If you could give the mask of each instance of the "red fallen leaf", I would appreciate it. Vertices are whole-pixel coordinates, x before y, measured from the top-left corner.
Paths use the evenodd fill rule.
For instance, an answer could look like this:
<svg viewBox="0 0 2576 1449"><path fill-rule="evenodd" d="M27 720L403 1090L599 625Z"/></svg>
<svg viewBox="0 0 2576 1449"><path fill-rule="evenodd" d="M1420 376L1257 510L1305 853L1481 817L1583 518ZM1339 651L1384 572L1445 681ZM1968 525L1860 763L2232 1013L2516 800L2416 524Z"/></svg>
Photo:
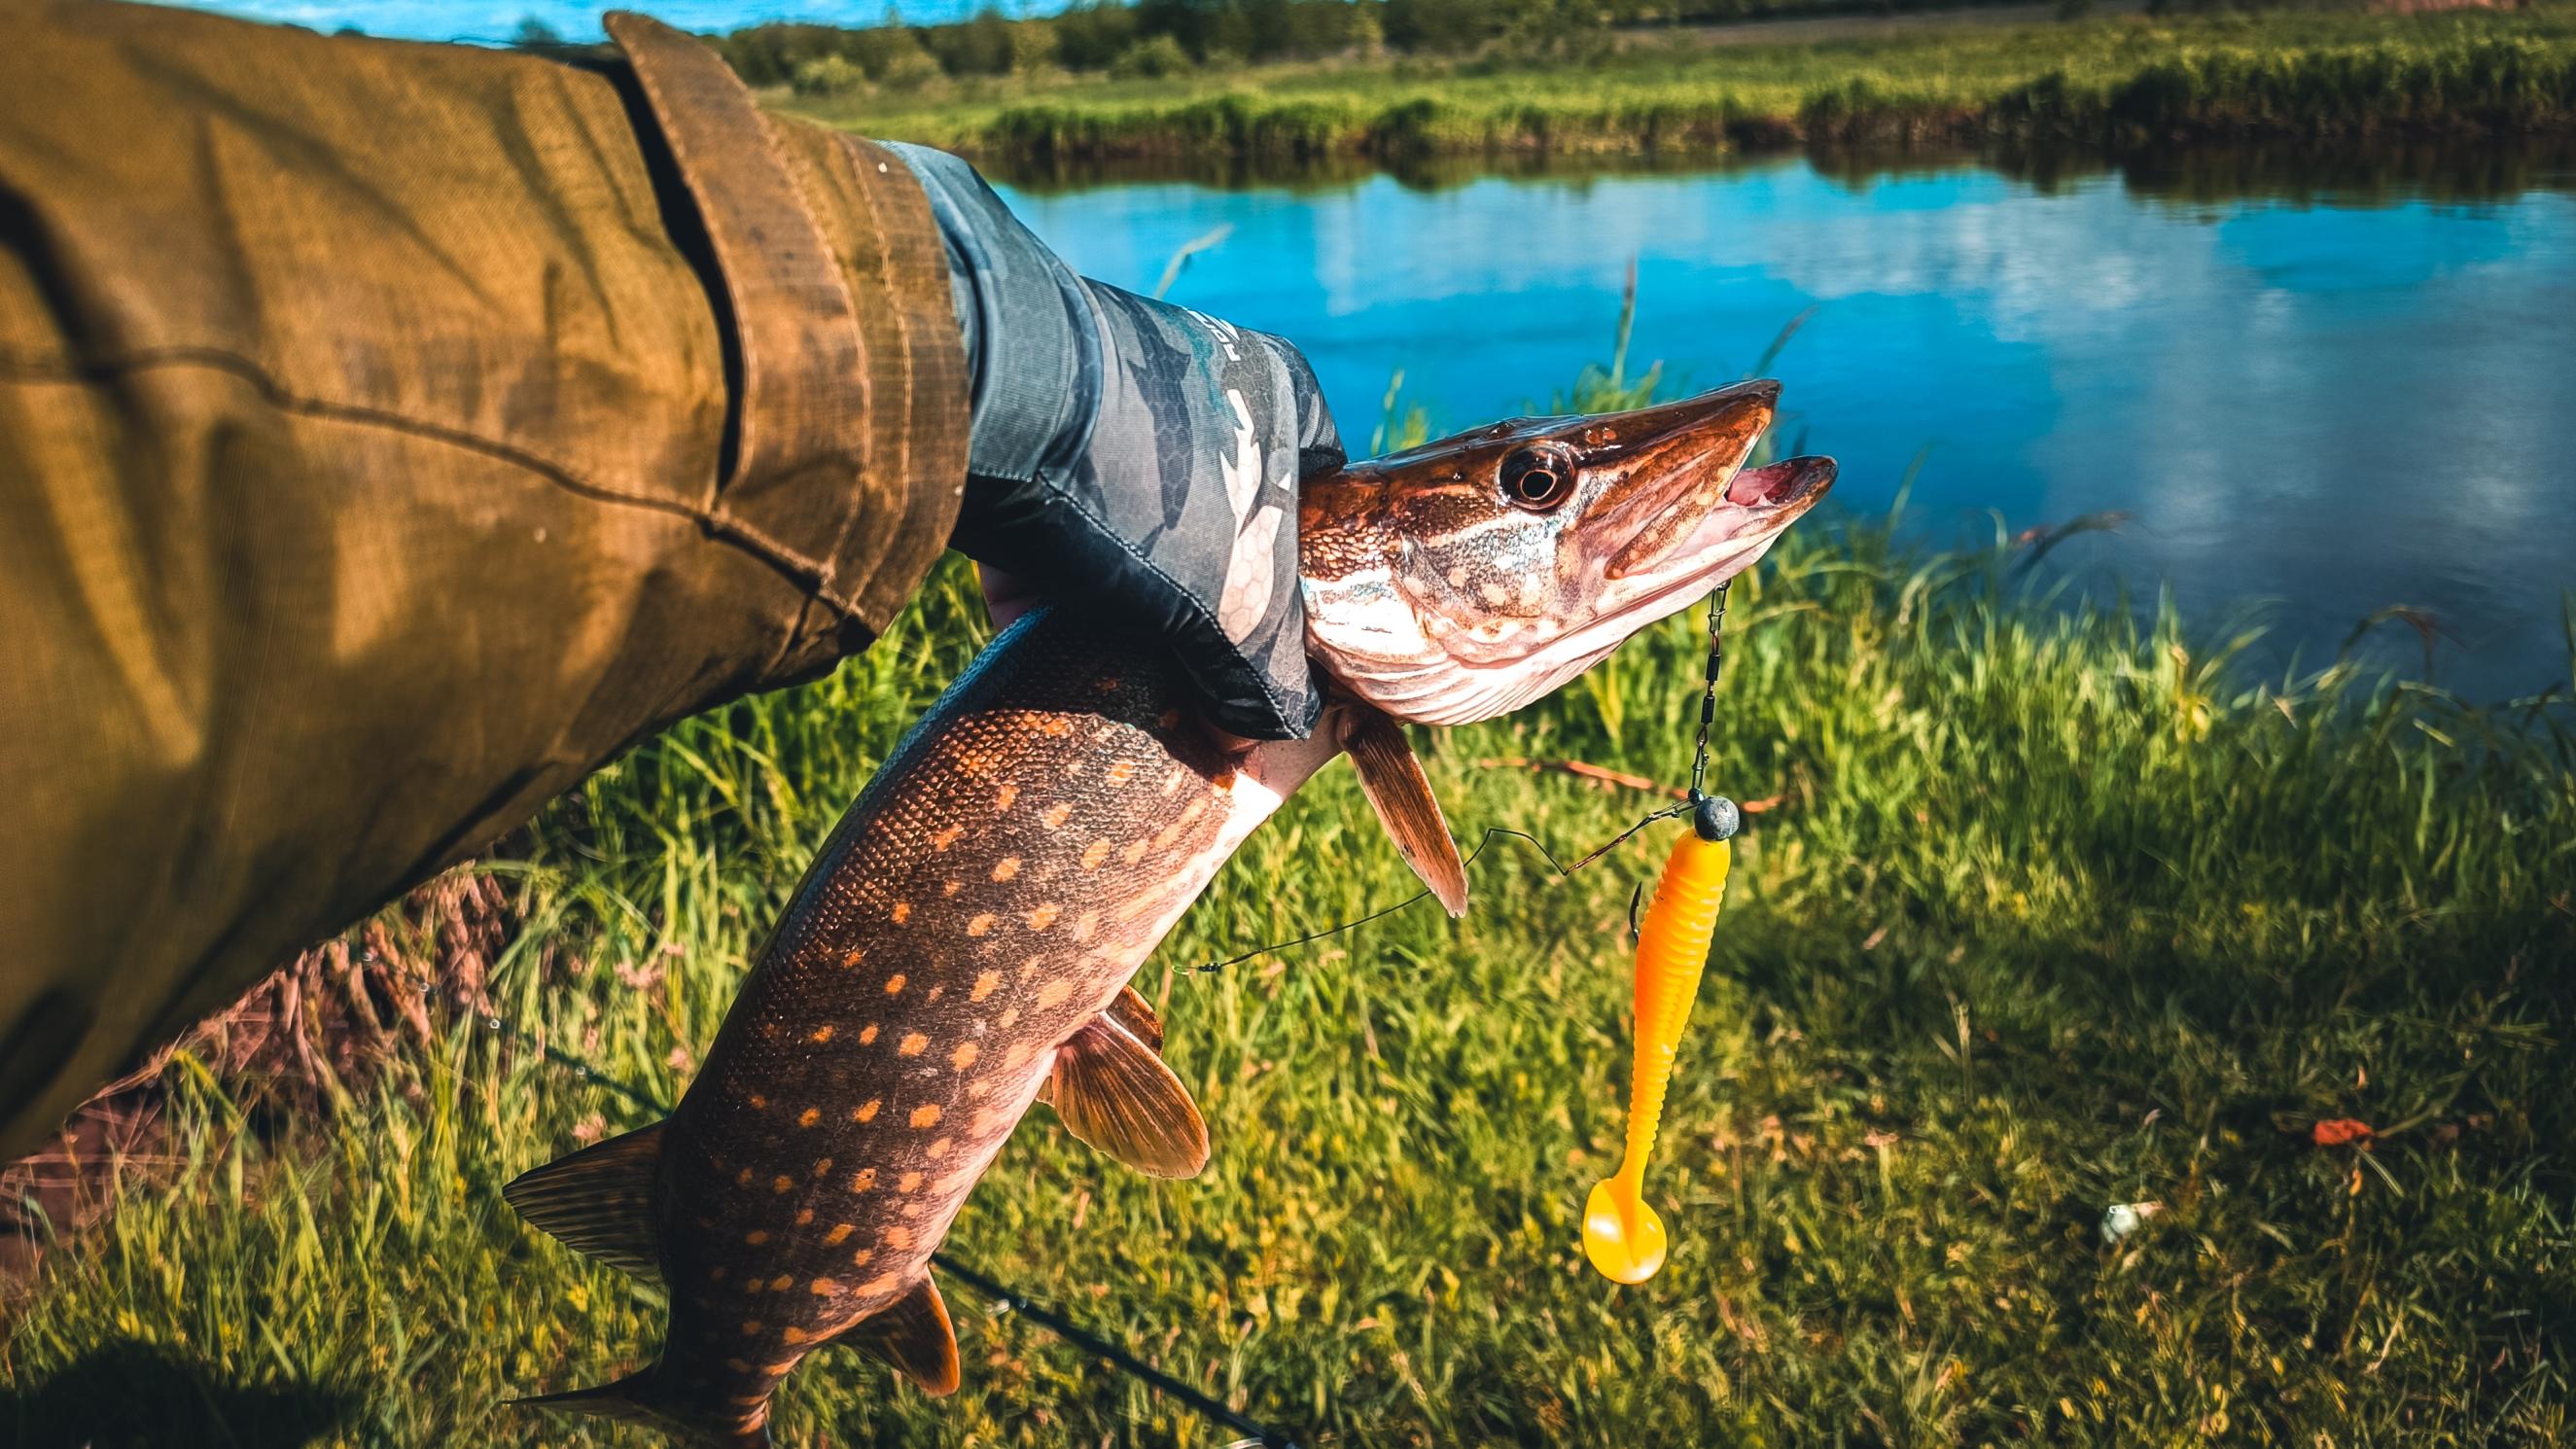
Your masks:
<svg viewBox="0 0 2576 1449"><path fill-rule="evenodd" d="M2327 1119L2318 1121L2312 1129L2312 1140L2317 1147L2326 1148L2354 1144L2367 1144L2375 1137L2374 1129L2368 1124L2354 1119Z"/></svg>

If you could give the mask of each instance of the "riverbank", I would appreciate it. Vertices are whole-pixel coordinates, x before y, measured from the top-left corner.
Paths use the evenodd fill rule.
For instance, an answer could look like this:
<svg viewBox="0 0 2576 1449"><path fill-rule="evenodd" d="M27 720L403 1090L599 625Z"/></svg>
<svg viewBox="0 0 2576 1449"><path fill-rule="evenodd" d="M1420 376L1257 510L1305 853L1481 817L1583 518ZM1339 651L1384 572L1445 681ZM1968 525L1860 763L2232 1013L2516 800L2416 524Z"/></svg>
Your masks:
<svg viewBox="0 0 2576 1449"><path fill-rule="evenodd" d="M1478 858L1468 919L1414 909L1355 933L1199 976L1175 970L1353 917L1415 889L1342 769L1331 769L1247 845L1140 978L1217 1145L1202 1179L1161 1184L1121 1170L1033 1114L970 1201L950 1251L1308 1443L2065 1442L2555 1442L2569 1432L2575 1032L2576 719L2556 700L2489 711L2343 668L2266 684L2232 664L2243 645L2160 622L2050 607L2023 545L1947 555L1902 549L1879 521L1815 519L1736 587L1712 784L1759 800L1671 1102L1653 1194L1674 1235L1673 1263L1646 1289L1607 1289L1575 1246L1582 1189L1618 1158L1626 1039L1626 906L1656 852L1641 844L1566 882L1508 840ZM655 1352L660 1297L529 1230L499 1199L510 1176L650 1112L563 1065L573 1060L666 1101L684 1086L803 862L906 726L964 666L982 629L966 573L951 565L873 649L810 687L742 701L637 748L474 869L509 906L474 1005L300 1122L249 1131L265 1083L186 1057L172 1069L169 1150L130 1171L116 1216L49 1258L34 1296L0 1310L0 1440L37 1446L165 1441L171 1404L186 1403L195 1442L549 1445L647 1441L503 1407L508 1396L604 1380ZM782 1396L782 1443L991 1445L1203 1441L1195 1421L1027 1321L952 1285L967 1386L930 1402L859 1354L819 1354ZM1428 767L1463 836L1509 825L1576 853L1633 819L1650 797L1515 763L1572 761L1668 780L1684 762L1705 640L1685 613L1514 720L1436 735ZM484 1012L544 1038L553 1061L482 1025Z"/></svg>
<svg viewBox="0 0 2576 1449"><path fill-rule="evenodd" d="M2173 19L2126 16L2020 25L1891 19L1868 38L1714 45L1691 35L1627 47L1581 66L1403 61L1296 65L1145 81L1090 78L943 85L931 93L772 98L781 107L873 135L941 145L1010 167L1136 159L1285 161L1352 155L1390 161L1432 155L1617 154L1695 156L1803 144L1959 145L2048 142L2120 147L2198 137L2291 138L2488 135L2576 130L2576 5L2552 3L2517 12L2472 11L2415 16L2303 12Z"/></svg>

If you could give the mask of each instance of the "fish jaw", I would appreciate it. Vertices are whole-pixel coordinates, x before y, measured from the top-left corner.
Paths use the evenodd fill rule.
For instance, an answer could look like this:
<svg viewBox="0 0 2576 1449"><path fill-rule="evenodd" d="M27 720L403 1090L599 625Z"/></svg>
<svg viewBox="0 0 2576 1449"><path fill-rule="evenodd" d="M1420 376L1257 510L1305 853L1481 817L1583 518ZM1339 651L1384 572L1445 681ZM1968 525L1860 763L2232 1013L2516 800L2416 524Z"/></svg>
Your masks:
<svg viewBox="0 0 2576 1449"><path fill-rule="evenodd" d="M1790 526L1824 496L1835 478L1835 464L1828 458L1802 457L1738 473L1726 491L1729 506L1709 510L1664 556L1659 565L1643 568L1618 581L1625 586L1618 605L1569 631L1509 694L1499 713L1519 708L1594 665L1640 630L1687 607L1758 561ZM1739 494L1749 494L1751 504L1735 502Z"/></svg>
<svg viewBox="0 0 2576 1449"><path fill-rule="evenodd" d="M1777 384L1757 381L1630 413L1511 421L1367 463L1309 484L1301 502L1301 562L1311 655L1347 692L1403 721L1448 725L1492 718L1531 703L1598 661L1619 643L1749 566L1832 487L1832 460L1806 457L1747 471L1743 465L1776 412Z"/></svg>

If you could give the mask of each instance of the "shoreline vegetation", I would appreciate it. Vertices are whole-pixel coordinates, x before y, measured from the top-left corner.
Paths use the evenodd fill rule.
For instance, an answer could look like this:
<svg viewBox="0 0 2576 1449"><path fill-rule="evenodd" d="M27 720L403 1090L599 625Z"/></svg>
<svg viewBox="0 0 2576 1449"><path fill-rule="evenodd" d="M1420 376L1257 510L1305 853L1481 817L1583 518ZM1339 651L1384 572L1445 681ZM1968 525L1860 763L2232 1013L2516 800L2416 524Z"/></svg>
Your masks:
<svg viewBox="0 0 2576 1449"><path fill-rule="evenodd" d="M1509 841L1478 857L1468 918L1421 909L1207 975L1182 969L1359 915L1416 890L1342 769L1319 775L1225 869L1137 981L1172 1025L1167 1052L1218 1143L1202 1179L1164 1184L1116 1168L1033 1113L973 1196L949 1250L1247 1411L1316 1443L2064 1442L2563 1442L2576 1366L2575 1196L2576 952L2576 597L2569 600L2570 681L2493 709L2345 661L2281 677L2242 665L2250 634L2061 601L2033 542L1938 552L1902 544L1896 520L1838 515L1804 523L1735 587L1711 785L1772 806L1752 818L1672 1099L1654 1192L1676 1252L1651 1290L1607 1291L1576 1245L1583 1192L1621 1150L1629 890L1654 868L1651 840L1565 881ZM569 1063L673 1100L815 845L985 634L970 574L951 559L876 646L810 686L742 700L637 747L462 874L505 907L454 979L390 993L444 1013L373 1067L318 1072L300 1110L276 1109L277 1075L184 1051L167 1072L166 1146L122 1165L115 1216L49 1253L29 1294L0 1308L0 1442L165 1443L170 1403L191 1404L206 1443L645 1444L505 1406L510 1396L603 1380L652 1357L662 1318L652 1291L528 1229L499 1197L513 1174L651 1115ZM1436 733L1426 761L1463 841L1494 825L1532 832L1570 858L1661 799L1514 766L1537 759L1671 780L1695 713L1706 637L1689 609L1513 719ZM860 1354L819 1354L782 1395L782 1443L1053 1445L1203 1439L1195 1420L1026 1321L952 1287L967 1385L943 1402L901 1390ZM1568 401L1587 411L1644 401L1615 371L1589 374ZM554 1060L482 1021L538 1035Z"/></svg>
<svg viewBox="0 0 2576 1449"><path fill-rule="evenodd" d="M2128 15L2037 23L1933 26L1895 17L1870 37L1797 44L1752 41L1715 45L1686 34L1555 58L1490 53L1473 59L1353 57L1139 76L1061 74L877 83L855 66L771 90L773 105L869 135L944 146L1007 170L1109 162L1304 164L1354 157L1390 166L1437 156L1694 158L1803 146L1964 147L2052 144L2119 150L2217 138L2325 141L2576 133L2576 5L2552 3L2516 11L2458 11L2424 15L2297 11L2180 18Z"/></svg>

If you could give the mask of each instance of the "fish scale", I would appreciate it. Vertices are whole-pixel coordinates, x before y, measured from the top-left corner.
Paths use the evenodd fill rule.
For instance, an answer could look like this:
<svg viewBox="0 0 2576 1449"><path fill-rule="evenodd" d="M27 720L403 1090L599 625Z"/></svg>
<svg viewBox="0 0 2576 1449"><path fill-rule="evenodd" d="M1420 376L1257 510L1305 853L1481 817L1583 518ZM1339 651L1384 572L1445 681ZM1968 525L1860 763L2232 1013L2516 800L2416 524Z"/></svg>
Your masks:
<svg viewBox="0 0 2576 1449"><path fill-rule="evenodd" d="M671 1288L671 1323L657 1369L588 1394L621 1398L590 1407L732 1442L761 1443L768 1395L807 1353L923 1290L932 1250L1053 1069L1060 1047L1105 1012L1175 919L1286 790L1244 788L1246 749L1228 749L1199 723L1170 654L1065 612L1041 610L1004 633L898 746L819 850L737 996L697 1080L656 1137L648 1185L617 1200L651 1202L648 1260ZM545 1223L579 1247L581 1226ZM529 1195L514 1183L511 1199L534 1218ZM1328 749L1287 746L1320 764Z"/></svg>
<svg viewBox="0 0 2576 1449"><path fill-rule="evenodd" d="M924 1277L930 1252L1036 1092L1057 1046L1105 1009L1159 939L1158 919L1203 889L1235 782L1226 757L1182 709L1178 670L1160 658L1102 635L1073 644L1086 627L1068 616L1032 621L990 655L877 775L816 858L742 992L664 1143L665 1242L674 1313L665 1361L722 1367L706 1377L715 1399L761 1398L813 1346L894 1302Z"/></svg>
<svg viewBox="0 0 2576 1449"><path fill-rule="evenodd" d="M869 1347L931 1393L958 1386L957 1348L928 1263L965 1199L1033 1101L1048 1100L1069 1132L1144 1172L1187 1177L1204 1166L1210 1146L1196 1107L1160 1057L1161 1027L1127 981L1247 835L1320 766L1347 751L1371 806L1403 855L1452 915L1466 908L1465 867L1398 721L1487 718L1554 688L1618 641L1754 559L1831 484L1830 462L1795 459L1733 483L1777 390L1754 383L1626 415L1503 424L1304 484L1299 529L1310 642L1331 698L1310 739L1250 744L1210 731L1169 649L1068 609L1037 611L1002 633L900 743L816 854L672 1118L528 1172L505 1189L514 1208L571 1247L669 1285L671 1324L658 1362L617 1382L524 1402L653 1423L705 1444L764 1446L769 1395L806 1354L838 1338Z"/></svg>

